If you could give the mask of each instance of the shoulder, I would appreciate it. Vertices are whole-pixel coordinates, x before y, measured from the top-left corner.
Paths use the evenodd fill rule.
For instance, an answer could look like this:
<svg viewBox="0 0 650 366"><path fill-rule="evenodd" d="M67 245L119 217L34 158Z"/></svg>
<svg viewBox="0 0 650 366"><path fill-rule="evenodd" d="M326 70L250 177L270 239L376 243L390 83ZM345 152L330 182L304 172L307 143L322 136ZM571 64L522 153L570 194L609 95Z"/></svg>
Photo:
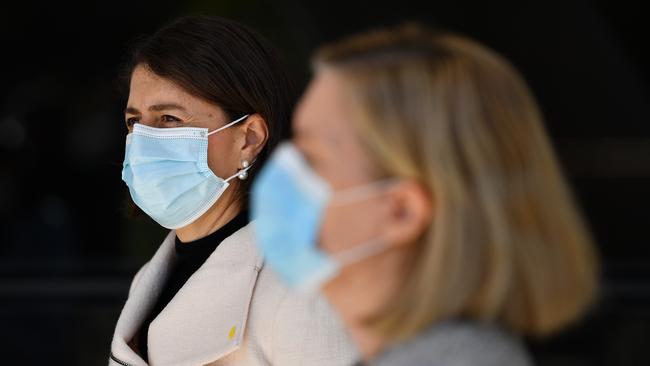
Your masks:
<svg viewBox="0 0 650 366"><path fill-rule="evenodd" d="M130 286L128 294L130 295L133 291L142 275L149 262L147 262L139 269L133 278Z"/></svg>
<svg viewBox="0 0 650 366"><path fill-rule="evenodd" d="M302 295L288 289L268 266L263 266L259 274L252 301L250 315L252 328L258 333L263 332L268 347L267 352L273 364L336 365L352 365L357 358L358 354L341 321L331 306L321 295L307 296ZM263 330L252 324L263 325Z"/></svg>
<svg viewBox="0 0 650 366"><path fill-rule="evenodd" d="M322 295L307 296L289 291L280 304L275 318L274 331L277 340L275 344L276 351L283 355L280 364L338 365L352 365L358 358L358 353L342 321L331 306Z"/></svg>
<svg viewBox="0 0 650 366"><path fill-rule="evenodd" d="M379 366L388 365L398 365L467 366L530 366L532 363L521 341L512 335L496 326L486 325L470 322L446 322L433 327L414 338L393 347L379 357L373 365Z"/></svg>
<svg viewBox="0 0 650 366"><path fill-rule="evenodd" d="M262 255L255 244L253 227L254 221L244 226L228 237L218 246L206 263L207 264L211 264L216 257L220 258L220 260L231 260L242 263L251 264L258 270L261 268L263 261Z"/></svg>

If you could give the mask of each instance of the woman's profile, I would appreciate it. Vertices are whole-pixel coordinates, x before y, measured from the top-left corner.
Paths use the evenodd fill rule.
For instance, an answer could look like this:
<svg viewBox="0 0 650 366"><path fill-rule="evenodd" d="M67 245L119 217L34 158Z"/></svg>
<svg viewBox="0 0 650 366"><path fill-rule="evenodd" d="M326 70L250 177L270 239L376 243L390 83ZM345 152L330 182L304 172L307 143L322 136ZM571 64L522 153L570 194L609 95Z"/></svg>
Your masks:
<svg viewBox="0 0 650 366"><path fill-rule="evenodd" d="M314 55L315 76L296 110L293 141L278 148L253 186L253 205L257 241L271 267L295 290L321 291L341 315L366 362L379 365L524 366L531 362L521 341L522 337L544 337L579 319L595 297L597 264L591 239L568 189L547 136L537 104L521 76L504 58L478 43L461 36L428 30L416 24L358 34L323 47Z"/></svg>
<svg viewBox="0 0 650 366"><path fill-rule="evenodd" d="M109 365L346 365L354 358L355 352L337 318L323 298L301 298L288 291L266 267L264 258L254 245L248 211L248 188L278 142L288 136L289 119L294 102L292 87L274 49L257 33L236 22L217 17L191 16L181 18L165 26L136 46L129 69L129 96L125 111L125 121L128 130L122 176L136 205L160 225L171 230L160 247L134 278L128 297L116 326L111 347Z"/></svg>

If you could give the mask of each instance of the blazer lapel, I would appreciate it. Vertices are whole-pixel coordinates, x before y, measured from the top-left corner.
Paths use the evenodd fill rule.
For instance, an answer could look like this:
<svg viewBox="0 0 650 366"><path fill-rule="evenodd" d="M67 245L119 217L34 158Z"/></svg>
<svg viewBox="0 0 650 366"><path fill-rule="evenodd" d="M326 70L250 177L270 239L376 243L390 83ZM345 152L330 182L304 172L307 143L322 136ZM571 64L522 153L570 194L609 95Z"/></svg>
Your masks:
<svg viewBox="0 0 650 366"><path fill-rule="evenodd" d="M164 285L175 260L174 244L175 240L175 231L171 231L167 236L152 258L135 277L127 300L117 323L111 347L111 359L119 364L140 365L146 365L145 361L132 349L129 343L133 338L154 305Z"/></svg>
<svg viewBox="0 0 650 366"><path fill-rule="evenodd" d="M253 241L251 223L222 242L207 260L189 279L165 308L151 324L149 330L149 358L152 365L160 366L175 365L203 365L214 361L234 351L242 345L252 294L263 260ZM153 295L158 288L152 288L149 294Z"/></svg>

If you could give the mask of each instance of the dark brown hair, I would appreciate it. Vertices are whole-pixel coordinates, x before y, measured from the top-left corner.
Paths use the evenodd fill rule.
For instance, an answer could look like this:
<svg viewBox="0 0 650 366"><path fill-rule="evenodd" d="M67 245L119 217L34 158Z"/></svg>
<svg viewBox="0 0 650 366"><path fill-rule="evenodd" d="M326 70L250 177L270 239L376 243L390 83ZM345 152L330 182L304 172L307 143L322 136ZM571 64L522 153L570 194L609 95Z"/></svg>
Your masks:
<svg viewBox="0 0 650 366"><path fill-rule="evenodd" d="M171 80L191 94L218 106L233 120L247 114L259 113L268 124L269 136L268 141L249 172L249 179L243 182L241 192L245 203L252 180L272 151L280 141L290 136L290 120L296 97L293 85L280 61L276 50L259 34L243 24L217 16L183 16L164 26L150 36L142 39L133 48L131 58L125 68L123 78L129 81L134 68L139 65L144 65L158 76Z"/></svg>

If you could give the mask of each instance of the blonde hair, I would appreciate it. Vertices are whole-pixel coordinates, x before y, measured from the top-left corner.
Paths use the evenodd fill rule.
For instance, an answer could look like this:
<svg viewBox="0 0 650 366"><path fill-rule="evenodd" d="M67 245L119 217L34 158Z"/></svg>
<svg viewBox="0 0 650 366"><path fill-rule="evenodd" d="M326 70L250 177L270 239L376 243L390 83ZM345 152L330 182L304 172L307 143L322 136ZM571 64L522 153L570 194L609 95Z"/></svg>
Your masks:
<svg viewBox="0 0 650 366"><path fill-rule="evenodd" d="M596 292L597 263L591 239L566 185L546 134L538 107L523 79L507 61L492 51L468 39L450 34L438 34L417 25L408 24L397 28L376 31L352 37L320 49L313 58L316 68L327 67L342 75L356 110L356 128L369 153L386 175L416 180L430 191L435 213L429 227L421 237L406 283L392 303L368 324L392 339L407 338L436 323L449 318L460 318L496 322L518 334L536 336L550 334L578 318L592 301Z"/></svg>

